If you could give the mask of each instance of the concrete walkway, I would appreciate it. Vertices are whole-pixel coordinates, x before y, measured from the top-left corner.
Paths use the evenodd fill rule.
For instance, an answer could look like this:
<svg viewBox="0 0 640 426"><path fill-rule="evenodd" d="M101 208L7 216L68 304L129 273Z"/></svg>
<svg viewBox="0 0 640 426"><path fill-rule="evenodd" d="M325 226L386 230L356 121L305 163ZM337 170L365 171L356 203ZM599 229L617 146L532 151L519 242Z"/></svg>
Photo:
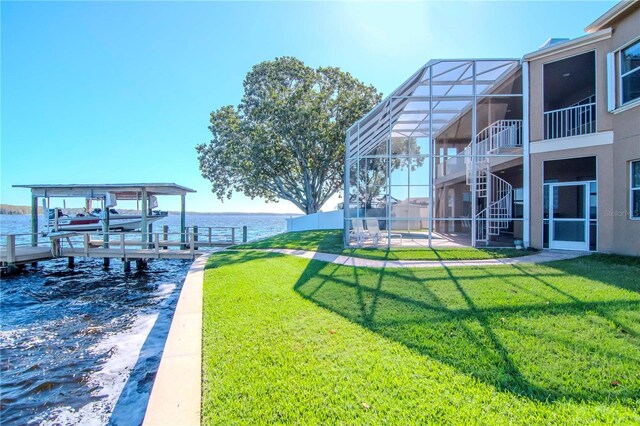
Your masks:
<svg viewBox="0 0 640 426"><path fill-rule="evenodd" d="M172 321L170 329L148 403L143 426L169 425L194 426L200 425L202 368L201 368L203 289L204 270L211 252L205 252L194 261L185 279Z"/></svg>
<svg viewBox="0 0 640 426"><path fill-rule="evenodd" d="M582 256L589 255L589 252L554 250L546 250L533 254L520 257L496 259L460 260L378 260L317 252L313 251L290 249L264 249L263 251L273 252L342 265L362 267L389 268L421 268L450 267L479 266L506 265L529 263L540 263L577 258Z"/></svg>

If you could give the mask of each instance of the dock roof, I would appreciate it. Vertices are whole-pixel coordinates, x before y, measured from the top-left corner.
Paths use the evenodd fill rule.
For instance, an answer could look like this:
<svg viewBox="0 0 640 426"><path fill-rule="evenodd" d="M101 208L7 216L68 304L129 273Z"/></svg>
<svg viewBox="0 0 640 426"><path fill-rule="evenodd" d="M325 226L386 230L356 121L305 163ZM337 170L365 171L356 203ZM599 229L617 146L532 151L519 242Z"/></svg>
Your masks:
<svg viewBox="0 0 640 426"><path fill-rule="evenodd" d="M148 195L183 195L196 192L195 190L173 183L126 183L124 184L43 184L21 185L13 185L13 187L20 188L30 188L33 196L42 197L62 197L103 198L107 192L114 193L117 199L124 200L138 200L145 189Z"/></svg>

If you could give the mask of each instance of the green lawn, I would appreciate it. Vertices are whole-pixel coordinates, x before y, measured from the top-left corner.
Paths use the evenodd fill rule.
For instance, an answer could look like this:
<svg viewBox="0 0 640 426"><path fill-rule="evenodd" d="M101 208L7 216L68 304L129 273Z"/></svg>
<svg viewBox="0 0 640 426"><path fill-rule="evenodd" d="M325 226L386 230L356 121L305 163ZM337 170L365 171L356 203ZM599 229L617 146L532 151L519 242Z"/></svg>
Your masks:
<svg viewBox="0 0 640 426"><path fill-rule="evenodd" d="M525 265L472 268L400 269L355 268L254 250L220 252L212 257L205 272L203 350L203 424L580 424L638 424L640 420L640 266L638 260L593 256L543 265Z"/></svg>
<svg viewBox="0 0 640 426"><path fill-rule="evenodd" d="M382 248L343 248L342 230L324 230L320 231L307 231L283 233L257 242L240 245L235 247L239 249L256 249L279 248L296 249L317 251L326 253L341 254L370 259L399 260L458 260L489 259L513 257L517 257L535 253L535 250L497 249L478 249L469 247L461 248L443 248L439 249L394 247L390 249Z"/></svg>

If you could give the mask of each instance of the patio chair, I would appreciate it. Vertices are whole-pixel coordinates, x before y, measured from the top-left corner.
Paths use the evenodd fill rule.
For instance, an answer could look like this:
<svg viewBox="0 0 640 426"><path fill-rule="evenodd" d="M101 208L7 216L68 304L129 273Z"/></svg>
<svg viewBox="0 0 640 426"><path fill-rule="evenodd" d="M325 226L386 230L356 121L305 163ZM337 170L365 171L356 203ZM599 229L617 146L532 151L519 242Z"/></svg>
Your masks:
<svg viewBox="0 0 640 426"><path fill-rule="evenodd" d="M358 246L362 245L365 238L370 237L370 233L364 228L362 219L351 219L351 224L350 237L353 236L356 241Z"/></svg>
<svg viewBox="0 0 640 426"><path fill-rule="evenodd" d="M380 230L379 223L378 219L366 219L367 229L371 237L376 245L377 245L380 239L383 238L400 237L400 245L402 245L403 239L402 234L398 233L393 233L389 234Z"/></svg>

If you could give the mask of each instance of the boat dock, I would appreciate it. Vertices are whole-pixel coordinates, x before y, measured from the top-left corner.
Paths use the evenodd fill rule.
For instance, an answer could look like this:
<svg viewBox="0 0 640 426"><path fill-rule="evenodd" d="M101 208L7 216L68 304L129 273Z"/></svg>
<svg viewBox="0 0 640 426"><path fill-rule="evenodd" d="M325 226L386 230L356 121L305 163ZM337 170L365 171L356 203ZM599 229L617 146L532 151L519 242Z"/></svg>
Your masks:
<svg viewBox="0 0 640 426"><path fill-rule="evenodd" d="M185 214L185 196L195 190L171 183L123 184L13 185L31 190L31 233L0 235L0 266L4 272L20 268L24 265L66 257L71 268L76 257L102 258L108 268L110 259L122 259L125 271L130 270L130 262L135 260L139 268L143 267L149 259L193 259L206 250L225 247L247 241L247 227L233 227L187 226ZM58 214L56 209L53 230L50 226L46 231L38 229L38 202L42 200L44 223L51 223L48 212L51 208L50 198L84 198L88 211L92 201L100 201L104 214L100 219L101 228L90 231L75 231L58 225ZM163 226L161 231L154 230L152 221L158 217L152 210L157 196L169 196L180 195L180 228L172 233L167 225ZM119 200L134 201L139 208L139 230L124 232L116 222L110 221L110 210ZM81 221L86 218L94 222L99 221L94 217L79 215Z"/></svg>
<svg viewBox="0 0 640 426"><path fill-rule="evenodd" d="M136 261L139 267L151 259L193 259L205 251L227 247L247 241L247 227L213 227L191 226L184 232L170 232L168 227L164 226L162 232L153 232L148 235L148 241L143 241L142 232L110 232L106 234L94 232L60 232L47 235L26 233L3 235L0 244L0 266L5 270L18 269L24 265L61 258L67 258L71 268L75 258L102 258L106 267L111 259L122 259L126 271L130 269L129 262ZM34 247L32 241L36 242Z"/></svg>

